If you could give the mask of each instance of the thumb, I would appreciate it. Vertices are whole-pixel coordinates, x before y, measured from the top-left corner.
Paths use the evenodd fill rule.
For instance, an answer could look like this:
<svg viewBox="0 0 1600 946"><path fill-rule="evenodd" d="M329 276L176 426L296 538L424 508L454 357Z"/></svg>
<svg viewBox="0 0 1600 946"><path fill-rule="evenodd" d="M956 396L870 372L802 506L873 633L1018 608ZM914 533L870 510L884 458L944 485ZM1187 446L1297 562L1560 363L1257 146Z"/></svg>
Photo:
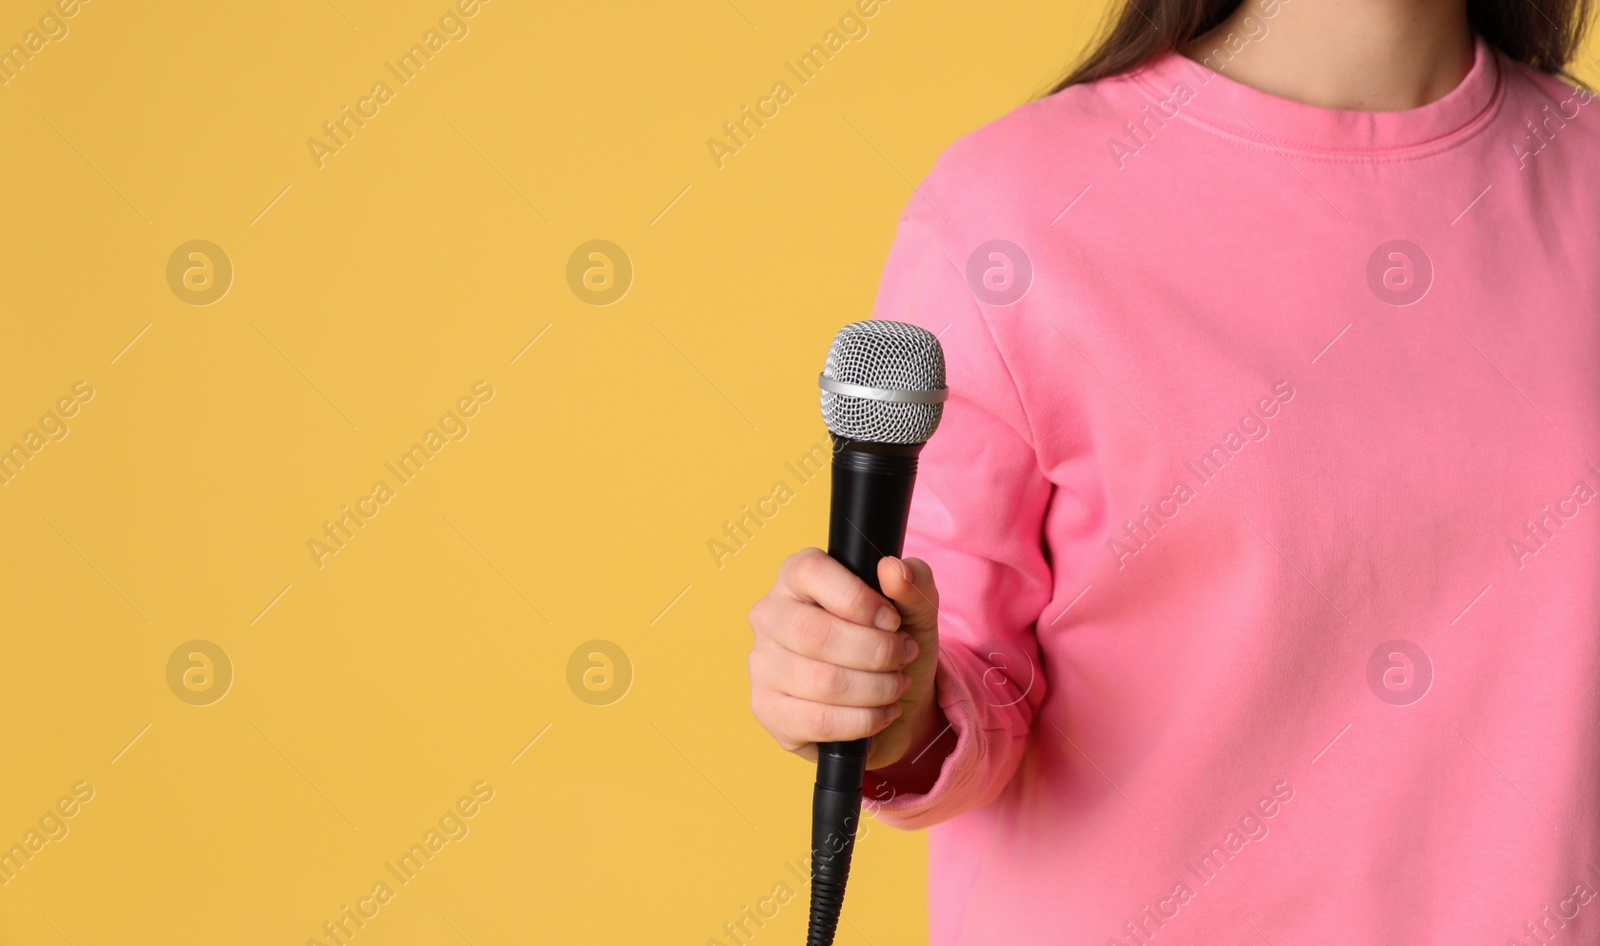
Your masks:
<svg viewBox="0 0 1600 946"><path fill-rule="evenodd" d="M878 564L879 583L883 593L894 603L902 618L901 630L910 632L914 635L937 629L939 597L930 566L924 561L914 558L904 559L885 557Z"/></svg>

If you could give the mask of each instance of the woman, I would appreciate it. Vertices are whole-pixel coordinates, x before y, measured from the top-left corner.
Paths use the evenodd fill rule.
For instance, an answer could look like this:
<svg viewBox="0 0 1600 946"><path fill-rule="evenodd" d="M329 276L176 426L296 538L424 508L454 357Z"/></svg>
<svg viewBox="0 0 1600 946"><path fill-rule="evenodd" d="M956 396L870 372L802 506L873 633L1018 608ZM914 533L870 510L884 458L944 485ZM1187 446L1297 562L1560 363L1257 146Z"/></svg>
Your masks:
<svg viewBox="0 0 1600 946"><path fill-rule="evenodd" d="M1600 120L1590 96L1561 81L1586 19L1581 0L1162 0L1124 11L1102 46L1055 91L952 145L908 203L873 313L940 333L953 394L924 454L904 560L881 563L881 597L815 549L793 555L752 613L752 709L782 746L811 759L816 741L874 737L865 791L886 823L929 830L931 932L934 943L1457 944L1600 942L1597 728L1600 714L1600 358Z"/></svg>

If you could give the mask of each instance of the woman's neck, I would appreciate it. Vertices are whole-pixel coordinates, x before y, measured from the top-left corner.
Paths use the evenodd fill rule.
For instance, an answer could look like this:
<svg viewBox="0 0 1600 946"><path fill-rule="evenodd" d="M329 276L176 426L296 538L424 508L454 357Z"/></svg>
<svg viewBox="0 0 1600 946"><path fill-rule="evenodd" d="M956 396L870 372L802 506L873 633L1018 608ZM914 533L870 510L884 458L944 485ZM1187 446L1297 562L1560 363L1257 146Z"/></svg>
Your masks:
<svg viewBox="0 0 1600 946"><path fill-rule="evenodd" d="M1473 65L1473 42L1464 0L1243 0L1239 8L1217 27L1189 44L1181 53L1244 85L1283 98L1326 108L1371 111L1396 111L1419 107L1442 97L1458 85Z"/></svg>

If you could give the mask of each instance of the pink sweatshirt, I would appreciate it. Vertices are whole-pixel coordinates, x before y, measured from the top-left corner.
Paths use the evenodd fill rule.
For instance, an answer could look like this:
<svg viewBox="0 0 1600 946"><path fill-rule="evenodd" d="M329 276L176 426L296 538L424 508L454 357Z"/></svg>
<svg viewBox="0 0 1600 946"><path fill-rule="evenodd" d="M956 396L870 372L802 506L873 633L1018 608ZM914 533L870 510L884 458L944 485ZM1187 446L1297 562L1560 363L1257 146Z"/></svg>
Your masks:
<svg viewBox="0 0 1600 946"><path fill-rule="evenodd" d="M915 323L941 335L953 394L922 462L906 553L931 562L943 599L937 697L951 728L919 761L927 782L869 772L867 803L887 824L929 830L931 934L934 944L1394 946L1600 943L1600 502L1600 104L1479 44L1471 74L1448 96L1416 110L1378 114L1321 109L1265 95L1171 53L1130 75L1076 87L1021 108L952 145L908 202L873 315Z"/></svg>

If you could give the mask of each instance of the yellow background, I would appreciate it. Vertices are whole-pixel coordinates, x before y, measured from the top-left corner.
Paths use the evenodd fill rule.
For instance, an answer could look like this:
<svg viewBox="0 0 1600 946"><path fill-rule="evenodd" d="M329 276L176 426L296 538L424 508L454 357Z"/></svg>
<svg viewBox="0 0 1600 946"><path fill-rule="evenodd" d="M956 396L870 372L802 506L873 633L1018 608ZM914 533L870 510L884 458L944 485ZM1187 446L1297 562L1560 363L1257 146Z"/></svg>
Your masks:
<svg viewBox="0 0 1600 946"><path fill-rule="evenodd" d="M748 713L746 611L788 551L825 541L826 480L801 485L783 466L825 439L813 382L834 329L867 314L899 210L944 144L1026 100L1075 53L1099 12L1064 3L999 8L894 0L806 86L783 68L837 24L847 0L489 4L406 86L386 70L450 8L448 0L130 4L93 0L0 91L4 372L0 372L0 447L20 439L81 378L97 393L0 493L2 848L20 842L57 798L85 779L97 793L0 893L0 943L301 944L384 879L397 894L354 938L359 944L702 943L784 881L797 893L754 942L803 942L806 894L787 867L807 852L811 768L777 749ZM872 824L862 844L840 943L911 943L925 938L924 840ZM385 469L481 379L496 391L469 425L319 570L306 542L391 473ZM565 277L569 254L593 238L621 245L636 269L629 294L606 308L581 302ZM168 689L168 655L192 639L212 640L230 656L235 679L220 702L189 706ZM196 238L222 246L236 271L228 295L206 308L184 303L167 283L168 256ZM609 707L582 703L567 685L568 656L593 638L616 642L633 663L631 689ZM480 779L496 795L408 886L385 871ZM706 542L783 478L798 494L744 551L716 567ZM797 95L719 171L705 141L783 79ZM305 142L383 79L396 95L319 170ZM51 0L12 0L0 16L0 48L25 39Z"/></svg>
<svg viewBox="0 0 1600 946"><path fill-rule="evenodd" d="M825 541L826 480L802 484L783 466L824 441L813 382L834 329L867 314L899 211L941 148L1028 99L1076 55L1101 15L1098 2L978 5L947 0L893 0L806 86L783 68L837 24L847 0L535 3L493 0L406 86L383 68L438 24L448 0L290 0L284 3L92 2L1 91L0 258L5 369L0 372L0 446L20 439L80 379L96 394L0 493L1 848L20 842L57 798L85 779L95 796L0 892L0 944L301 944L384 879L397 894L354 938L359 944L703 943L783 882L797 895L753 942L802 942L806 892L789 870L806 852L811 768L778 750L748 713L746 610L789 551ZM868 824L839 941L884 946L926 939L923 838ZM568 255L595 238L621 245L636 271L629 293L610 307L590 306L567 283ZM166 280L172 251L196 238L222 246L235 270L230 292L209 307L188 305ZM606 707L581 702L568 682L568 657L595 638L620 645L633 667L625 697ZM235 676L220 702L188 705L168 685L168 656L196 638L227 653ZM401 486L383 464L396 459L481 379L496 393L414 481ZM496 795L408 886L385 871L479 780ZM719 171L705 142L781 79L796 97ZM797 494L743 551L716 566L706 542L783 479ZM382 79L395 97L320 169L305 143ZM396 493L341 551L316 564L306 542L383 478ZM51 4L10 0L0 16L0 48L21 41Z"/></svg>

